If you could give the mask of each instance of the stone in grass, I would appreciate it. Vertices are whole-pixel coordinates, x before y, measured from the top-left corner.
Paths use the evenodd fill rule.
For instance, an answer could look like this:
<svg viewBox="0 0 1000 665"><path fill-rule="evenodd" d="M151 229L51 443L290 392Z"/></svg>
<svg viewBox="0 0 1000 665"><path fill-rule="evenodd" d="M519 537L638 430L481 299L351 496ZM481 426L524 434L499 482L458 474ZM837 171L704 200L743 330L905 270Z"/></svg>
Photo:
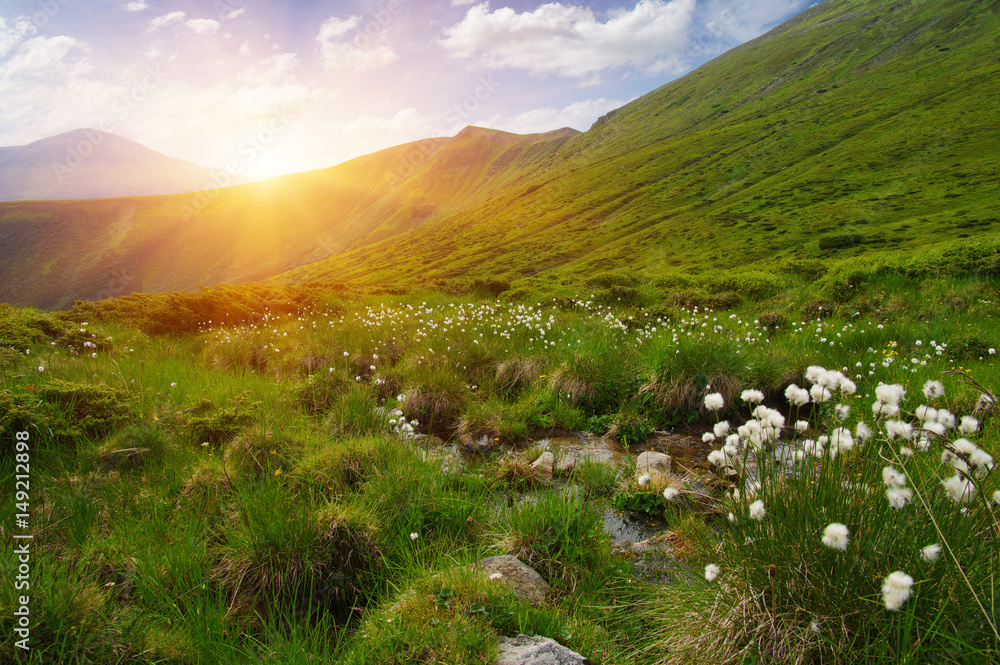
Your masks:
<svg viewBox="0 0 1000 665"><path fill-rule="evenodd" d="M493 665L593 665L592 661L548 638L537 636L527 636L522 634L513 639L501 638L498 644L500 652Z"/></svg>
<svg viewBox="0 0 1000 665"><path fill-rule="evenodd" d="M670 456L663 453L652 451L647 451L640 454L637 458L635 472L636 481L645 474L649 474L651 483L655 485L659 485L666 482L668 476L671 472L672 464L672 460Z"/></svg>
<svg viewBox="0 0 1000 665"><path fill-rule="evenodd" d="M537 473L545 480L551 480L553 475L554 459L553 453L546 451L541 454L531 465L531 469Z"/></svg>
<svg viewBox="0 0 1000 665"><path fill-rule="evenodd" d="M103 454L100 458L105 465L110 468L116 468L127 464L133 467L141 466L144 462L151 449L147 448L135 447L110 451Z"/></svg>
<svg viewBox="0 0 1000 665"><path fill-rule="evenodd" d="M487 575L500 574L494 579L508 586L520 597L535 603L543 601L550 589L549 585L539 573L512 555L502 555L482 559L477 566Z"/></svg>

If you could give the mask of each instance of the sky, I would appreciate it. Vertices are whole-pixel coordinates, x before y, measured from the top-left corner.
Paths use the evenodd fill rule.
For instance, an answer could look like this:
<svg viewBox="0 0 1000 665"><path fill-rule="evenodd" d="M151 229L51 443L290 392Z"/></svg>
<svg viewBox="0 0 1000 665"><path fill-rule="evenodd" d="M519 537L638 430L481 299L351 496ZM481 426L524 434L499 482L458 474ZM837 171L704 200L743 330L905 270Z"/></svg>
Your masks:
<svg viewBox="0 0 1000 665"><path fill-rule="evenodd" d="M452 136L469 124L525 134L571 127L585 132L598 117L690 71L727 50L761 34L814 3L810 0L621 0L540 3L530 1L416 0L0 0L0 146L19 145L87 126L131 139L165 154L252 178L326 167L391 146L429 137Z"/></svg>

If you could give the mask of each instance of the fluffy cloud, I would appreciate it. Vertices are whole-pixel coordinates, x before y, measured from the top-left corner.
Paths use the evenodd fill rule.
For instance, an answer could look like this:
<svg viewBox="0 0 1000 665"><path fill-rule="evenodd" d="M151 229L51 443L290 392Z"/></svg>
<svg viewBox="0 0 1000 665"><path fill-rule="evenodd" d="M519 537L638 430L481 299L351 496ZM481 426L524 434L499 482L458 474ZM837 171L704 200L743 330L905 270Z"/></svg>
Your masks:
<svg viewBox="0 0 1000 665"><path fill-rule="evenodd" d="M296 53L290 52L272 56L261 60L258 65L246 67L238 76L239 80L251 83L261 83L272 82L287 78L293 69L299 66L300 62Z"/></svg>
<svg viewBox="0 0 1000 665"><path fill-rule="evenodd" d="M366 29L359 29L362 19L358 16L350 16L345 19L331 17L322 24L316 39L319 45L324 67L328 69L362 71L381 69L396 61L398 56L388 42L387 31L374 24L379 29L372 34Z"/></svg>
<svg viewBox="0 0 1000 665"><path fill-rule="evenodd" d="M134 0L129 2L124 6L127 11L135 12L142 11L148 8L148 3L143 0Z"/></svg>
<svg viewBox="0 0 1000 665"><path fill-rule="evenodd" d="M480 4L470 9L462 21L444 31L445 37L438 42L454 57L470 59L479 56L490 66L523 69L538 74L552 73L568 77L583 77L610 68L634 65L652 74L682 67L679 55L686 46L688 29L696 0L641 0L633 9L610 11L606 22L600 22L589 8L555 3L544 4L532 11L520 13L506 7L490 12L487 3Z"/></svg>
<svg viewBox="0 0 1000 665"><path fill-rule="evenodd" d="M36 29L25 16L14 20L13 25L8 26L4 18L0 16L0 57L7 55L13 48L24 40L27 36L35 33Z"/></svg>
<svg viewBox="0 0 1000 665"><path fill-rule="evenodd" d="M156 17L150 20L147 28L147 32L155 31L160 28L180 24L186 16L186 13L182 11L175 11L167 14Z"/></svg>
<svg viewBox="0 0 1000 665"><path fill-rule="evenodd" d="M212 19L190 19L184 24L194 32L201 35L211 35L216 33L220 26L220 22Z"/></svg>
<svg viewBox="0 0 1000 665"><path fill-rule="evenodd" d="M612 110L623 106L626 101L603 98L589 99L574 103L562 108L547 107L535 109L508 118L494 117L478 125L520 134L541 133L565 127L570 127L584 132L602 115Z"/></svg>
<svg viewBox="0 0 1000 665"><path fill-rule="evenodd" d="M90 50L86 44L68 36L63 35L48 38L44 37L36 37L23 42L17 48L13 56L0 67L0 77L7 79L27 76L34 77L46 77L55 75L65 78L75 77L85 73L91 69L89 61L84 58L70 60L65 57L74 49L81 51Z"/></svg>

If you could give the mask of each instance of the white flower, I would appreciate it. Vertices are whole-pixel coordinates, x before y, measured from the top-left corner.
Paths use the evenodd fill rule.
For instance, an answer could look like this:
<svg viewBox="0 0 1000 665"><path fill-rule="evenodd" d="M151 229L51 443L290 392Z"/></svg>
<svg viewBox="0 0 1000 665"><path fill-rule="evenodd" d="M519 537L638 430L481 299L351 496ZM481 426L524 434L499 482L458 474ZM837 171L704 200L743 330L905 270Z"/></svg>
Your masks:
<svg viewBox="0 0 1000 665"><path fill-rule="evenodd" d="M764 400L764 395L760 390L749 389L742 391L740 398L743 401L749 404L758 404Z"/></svg>
<svg viewBox="0 0 1000 665"><path fill-rule="evenodd" d="M488 579L491 580L499 580L503 577L502 573L498 572L495 572L490 575Z"/></svg>
<svg viewBox="0 0 1000 665"><path fill-rule="evenodd" d="M968 479L958 474L942 482L942 484L949 497L956 503L960 505L970 503L976 494L976 488Z"/></svg>
<svg viewBox="0 0 1000 665"><path fill-rule="evenodd" d="M809 393L806 389L801 388L794 384L791 384L785 391L786 398L790 404L797 406L801 406L809 402Z"/></svg>
<svg viewBox="0 0 1000 665"><path fill-rule="evenodd" d="M715 424L713 430L716 437L719 438L725 437L729 432L730 428L729 421L724 420Z"/></svg>
<svg viewBox="0 0 1000 665"><path fill-rule="evenodd" d="M413 532L409 534L411 541L414 541L418 539L419 535L417 532Z"/></svg>
<svg viewBox="0 0 1000 665"><path fill-rule="evenodd" d="M857 390L857 386L855 382L850 379L844 378L840 384L841 394L854 394Z"/></svg>
<svg viewBox="0 0 1000 665"><path fill-rule="evenodd" d="M678 490L672 487L668 487L664 489L663 494L664 498L668 501L673 501L680 493Z"/></svg>
<svg viewBox="0 0 1000 665"><path fill-rule="evenodd" d="M819 403L823 403L830 400L832 397L831 391L820 384L817 383L812 386L810 390L810 394L814 402Z"/></svg>
<svg viewBox="0 0 1000 665"><path fill-rule="evenodd" d="M912 426L906 422L894 420L890 420L886 422L885 427L889 439L892 440L898 437L908 440L912 438Z"/></svg>
<svg viewBox="0 0 1000 665"><path fill-rule="evenodd" d="M39 366L38 369L39 372L43 372L44 370L44 366Z"/></svg>
<svg viewBox="0 0 1000 665"><path fill-rule="evenodd" d="M724 401L721 393L712 393L705 396L704 401L705 408L711 411L717 411L724 407Z"/></svg>
<svg viewBox="0 0 1000 665"><path fill-rule="evenodd" d="M923 392L926 398L930 400L936 399L944 396L945 392L943 384L939 381L933 380L928 380L923 387Z"/></svg>
<svg viewBox="0 0 1000 665"><path fill-rule="evenodd" d="M898 406L899 402L905 397L905 388L899 384L883 384L876 387L876 396L878 401L884 404Z"/></svg>
<svg viewBox="0 0 1000 665"><path fill-rule="evenodd" d="M170 387L176 387L177 383L175 382L171 382Z"/></svg>
<svg viewBox="0 0 1000 665"><path fill-rule="evenodd" d="M993 493L992 498L992 503L995 505L1000 506L1000 490L997 490Z"/></svg>
<svg viewBox="0 0 1000 665"><path fill-rule="evenodd" d="M899 510L905 507L912 499L914 495L913 490L907 487L890 487L885 494L890 506L894 509Z"/></svg>
<svg viewBox="0 0 1000 665"><path fill-rule="evenodd" d="M934 543L921 549L921 557L926 562L931 562L935 561L939 558L942 547L939 543Z"/></svg>
<svg viewBox="0 0 1000 665"><path fill-rule="evenodd" d="M757 521L762 521L766 515L764 504L762 500L756 500L750 505L749 509L750 517Z"/></svg>
<svg viewBox="0 0 1000 665"><path fill-rule="evenodd" d="M652 476L648 473L643 473L638 479L638 484L644 487L648 485Z"/></svg>
<svg viewBox="0 0 1000 665"><path fill-rule="evenodd" d="M961 418L961 422L959 429L962 434L971 435L978 431L979 423L977 419L971 416L964 416Z"/></svg>
<svg viewBox="0 0 1000 665"><path fill-rule="evenodd" d="M831 523L825 528L822 540L823 544L830 548L837 549L842 551L846 550L849 543L849 531L845 524L837 523Z"/></svg>
<svg viewBox="0 0 1000 665"><path fill-rule="evenodd" d="M809 428L809 422L804 420L798 420L795 424L795 428L798 432L802 433L806 432Z"/></svg>
<svg viewBox="0 0 1000 665"><path fill-rule="evenodd" d="M720 574L721 570L718 565L714 564L708 564L705 568L705 579L710 582L714 581L718 576Z"/></svg>
<svg viewBox="0 0 1000 665"><path fill-rule="evenodd" d="M883 480L886 487L891 488L898 488L905 487L907 482L906 476L898 471L893 466L885 466L882 471Z"/></svg>
<svg viewBox="0 0 1000 665"><path fill-rule="evenodd" d="M849 415L850 411L850 407L846 405L840 404L835 405L835 416L838 420L842 421L846 420Z"/></svg>
<svg viewBox="0 0 1000 665"><path fill-rule="evenodd" d="M711 443L715 441L716 437L713 433L709 432L704 432L701 440L705 443Z"/></svg>
<svg viewBox="0 0 1000 665"><path fill-rule="evenodd" d="M913 584L913 578L899 570L890 574L885 580L882 589L886 609L890 611L895 611L899 610L909 597L911 588Z"/></svg>
<svg viewBox="0 0 1000 665"><path fill-rule="evenodd" d="M872 430L865 422L861 421L857 425L855 432L857 441L861 443L871 438L872 434Z"/></svg>
<svg viewBox="0 0 1000 665"><path fill-rule="evenodd" d="M946 409L940 409L937 413L937 422L943 425L947 428L951 428L955 426L956 422L956 418L951 412Z"/></svg>
<svg viewBox="0 0 1000 665"><path fill-rule="evenodd" d="M877 400L872 406L873 414L877 417L894 417L899 413L899 409L898 405L892 404L887 404Z"/></svg>
<svg viewBox="0 0 1000 665"><path fill-rule="evenodd" d="M854 447L854 442L850 430L843 428L836 428L831 432L829 440L831 445L839 450L845 451L850 450Z"/></svg>
<svg viewBox="0 0 1000 665"><path fill-rule="evenodd" d="M805 373L805 377L809 382L814 384L818 382L819 378L822 374L826 372L825 368L818 366L809 366Z"/></svg>
<svg viewBox="0 0 1000 665"><path fill-rule="evenodd" d="M937 409L924 405L920 405L914 412L918 419L925 422L930 421L936 421L937 415Z"/></svg>

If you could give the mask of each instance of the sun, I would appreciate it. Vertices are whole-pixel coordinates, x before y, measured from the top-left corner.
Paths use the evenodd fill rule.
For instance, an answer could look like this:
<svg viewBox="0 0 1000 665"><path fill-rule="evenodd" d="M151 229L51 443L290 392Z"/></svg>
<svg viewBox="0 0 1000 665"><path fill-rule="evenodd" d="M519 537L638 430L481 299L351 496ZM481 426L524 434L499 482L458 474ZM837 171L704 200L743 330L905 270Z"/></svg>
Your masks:
<svg viewBox="0 0 1000 665"><path fill-rule="evenodd" d="M305 156L298 153L288 146L269 146L257 152L245 160L241 175L251 180L261 180L303 171L310 169Z"/></svg>

